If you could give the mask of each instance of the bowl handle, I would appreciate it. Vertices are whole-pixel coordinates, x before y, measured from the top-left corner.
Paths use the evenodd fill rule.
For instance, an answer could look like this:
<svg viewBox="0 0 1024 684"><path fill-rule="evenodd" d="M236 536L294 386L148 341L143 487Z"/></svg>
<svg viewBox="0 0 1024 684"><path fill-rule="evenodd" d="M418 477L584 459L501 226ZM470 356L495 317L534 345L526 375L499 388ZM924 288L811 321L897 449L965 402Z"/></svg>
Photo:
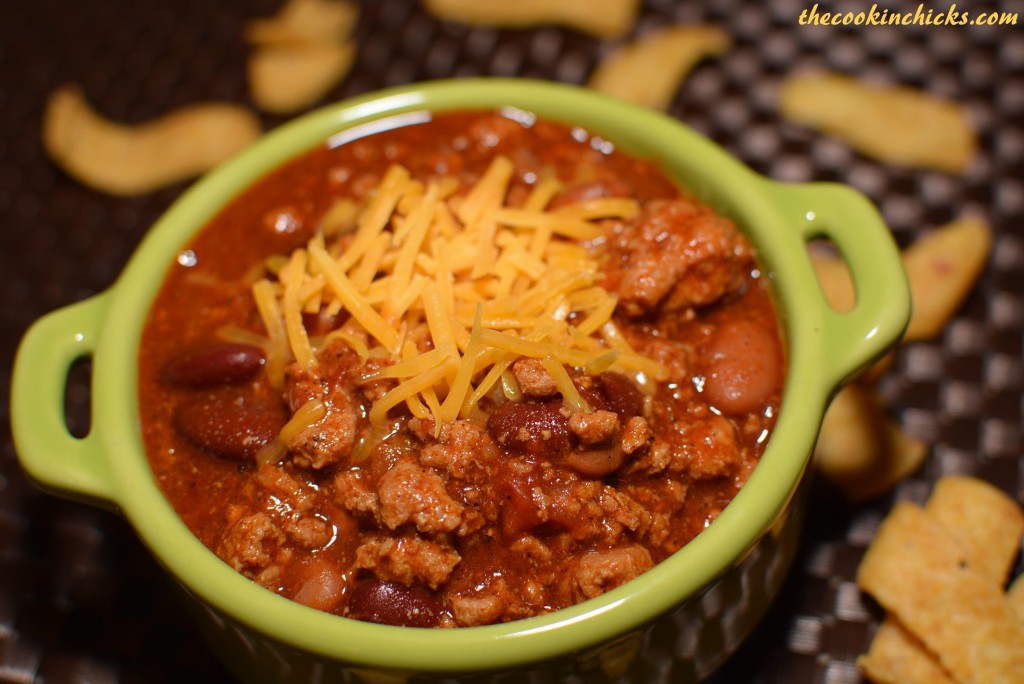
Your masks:
<svg viewBox="0 0 1024 684"><path fill-rule="evenodd" d="M107 508L113 507L112 487L108 467L94 430L82 438L71 435L66 422L64 400L68 374L77 361L91 357L95 349L96 338L108 304L108 294L104 293L53 312L40 319L29 328L18 349L12 376L11 419L14 442L23 468L40 487L60 496Z"/></svg>
<svg viewBox="0 0 1024 684"><path fill-rule="evenodd" d="M856 301L852 309L841 313L830 307L820 287L814 287L816 305L822 309L828 366L823 372L832 374L829 378L832 387L838 387L878 358L901 337L909 320L911 303L910 290L899 252L888 227L873 204L857 190L838 183L814 183L790 184L771 181L773 195L790 215L805 244L817 239L830 240L846 261L854 286Z"/></svg>

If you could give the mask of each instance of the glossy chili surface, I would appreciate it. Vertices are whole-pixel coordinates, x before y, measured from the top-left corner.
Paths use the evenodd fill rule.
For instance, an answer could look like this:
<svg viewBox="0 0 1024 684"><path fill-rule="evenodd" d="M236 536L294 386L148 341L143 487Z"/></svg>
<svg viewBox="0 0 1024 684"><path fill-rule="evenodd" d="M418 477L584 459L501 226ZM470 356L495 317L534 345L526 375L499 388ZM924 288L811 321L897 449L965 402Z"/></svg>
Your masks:
<svg viewBox="0 0 1024 684"><path fill-rule="evenodd" d="M312 151L273 172L224 208L173 263L145 326L140 358L140 407L146 448L159 484L189 528L228 564L273 591L326 611L372 621L415 626L466 626L518 619L564 607L610 590L650 568L699 534L731 500L762 454L779 406L785 364L776 319L753 249L729 221L684 195L652 163L622 154L608 141L559 124L491 113L457 113ZM514 366L523 396L514 401L492 396L483 406L488 417L437 427L393 408L396 429L384 439L366 426L366 413L378 388L359 384L363 362L341 342L321 347L316 374L291 371L284 391L269 385L258 344L226 343L226 328L265 335L250 289L267 259L306 244L335 200L347 197L363 203L390 164L398 161L423 180L452 175L468 188L497 154L507 155L517 166L507 203L521 202L537 179L553 172L565 184L553 207L602 196L633 196L642 208L636 219L605 222L606 236L591 246L604 264L603 286L619 300L615 320L635 349L667 367L670 377L655 386L612 370L591 376L567 369L593 412L573 413L537 368L526 362ZM312 444L299 445L278 464L256 465L260 448L274 438L302 397L319 393L334 402ZM338 323L313 318L306 322L314 333ZM324 441L333 443L331 459L321 459Z"/></svg>

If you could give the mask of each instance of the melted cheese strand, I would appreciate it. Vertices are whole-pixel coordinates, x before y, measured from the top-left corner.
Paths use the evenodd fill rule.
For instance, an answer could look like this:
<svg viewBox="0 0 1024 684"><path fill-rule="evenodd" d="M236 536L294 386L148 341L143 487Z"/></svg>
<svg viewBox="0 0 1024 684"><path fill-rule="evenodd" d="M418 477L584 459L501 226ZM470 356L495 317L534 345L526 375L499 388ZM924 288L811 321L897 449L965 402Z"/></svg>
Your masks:
<svg viewBox="0 0 1024 684"><path fill-rule="evenodd" d="M575 366L583 366L590 360L600 355L599 353L570 349L549 343L539 342L525 339L497 331L484 329L481 333L481 341L488 345L512 352L520 356L525 356L542 359L546 356L551 356L560 362Z"/></svg>
<svg viewBox="0 0 1024 684"><path fill-rule="evenodd" d="M284 286L282 305L286 332L293 355L297 363L306 368L316 364L316 358L302 319L302 301L301 292L307 264L306 250L298 249L293 252L289 262L279 275L280 280Z"/></svg>
<svg viewBox="0 0 1024 684"><path fill-rule="evenodd" d="M344 273L361 258L379 233L383 230L390 220L391 216L401 197L401 191L409 179L409 172L404 167L394 165L389 168L381 182L377 193L364 213L357 230L355 238L338 260L338 268Z"/></svg>
<svg viewBox="0 0 1024 684"><path fill-rule="evenodd" d="M435 208L437 203L438 187L432 183L408 220L409 226L408 234L402 240L397 260L392 273L394 278L393 292L401 292L407 288L412 277L415 258L420 252L435 213Z"/></svg>
<svg viewBox="0 0 1024 684"><path fill-rule="evenodd" d="M458 365L448 358L442 365L433 368L405 381L397 387L389 391L374 404L370 411L369 416L371 424L383 424L387 418L387 413L391 408L404 401L407 397L412 396L436 384L445 378L449 372Z"/></svg>
<svg viewBox="0 0 1024 684"><path fill-rule="evenodd" d="M460 361L456 375L449 392L441 406L441 420L445 423L452 422L459 414L468 391L475 366L475 361L480 347L481 321L481 309L478 307L468 345Z"/></svg>
<svg viewBox="0 0 1024 684"><path fill-rule="evenodd" d="M324 274L328 284L334 293L351 315L363 325L369 333L388 349L394 348L398 341L397 333L376 310L372 308L345 275L340 266L325 252L311 245L310 256Z"/></svg>
<svg viewBox="0 0 1024 684"><path fill-rule="evenodd" d="M385 367L373 374L364 378L364 382L380 378L397 378L417 375L441 364L453 356L453 348L449 345L443 345L425 353L410 357L403 361Z"/></svg>
<svg viewBox="0 0 1024 684"><path fill-rule="evenodd" d="M287 333L283 315L271 282L264 278L253 285L252 290L257 308L265 328L268 334L270 343L267 348L267 372L271 385L275 387L283 386L285 367L290 360L288 353Z"/></svg>
<svg viewBox="0 0 1024 684"><path fill-rule="evenodd" d="M530 211L540 211L544 209L557 193L561 191L563 184L556 177L548 175L544 177L535 185L527 199L523 205L523 209Z"/></svg>
<svg viewBox="0 0 1024 684"><path fill-rule="evenodd" d="M549 355L541 359L541 364L553 379L563 398L563 402L569 406L573 412L591 413L591 409L588 402L582 397L572 381L564 366Z"/></svg>

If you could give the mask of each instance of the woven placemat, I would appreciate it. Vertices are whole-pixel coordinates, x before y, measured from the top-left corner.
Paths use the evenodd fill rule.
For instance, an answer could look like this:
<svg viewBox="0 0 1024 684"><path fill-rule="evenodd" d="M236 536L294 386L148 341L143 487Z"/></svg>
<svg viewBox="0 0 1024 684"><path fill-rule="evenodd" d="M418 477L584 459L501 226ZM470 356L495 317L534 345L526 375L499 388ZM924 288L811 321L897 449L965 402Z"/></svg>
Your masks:
<svg viewBox="0 0 1024 684"><path fill-rule="evenodd" d="M761 3L721 0L710 3L646 0L636 32L668 23L712 22L729 30L735 45L724 57L699 65L673 102L670 113L720 143L756 170L783 181L834 180L854 185L877 203L901 245L968 210L984 213L996 231L993 257L974 292L939 339L904 348L880 387L905 431L930 443L929 457L923 468L889 494L863 505L847 505L821 482L814 489L802 552L775 606L740 651L713 679L718 682L855 684L862 681L853 661L866 647L882 613L853 584L857 565L879 522L897 499L924 500L938 476L956 473L977 475L1024 501L1024 3L957 3L958 10L1020 12L1017 26L800 26L798 16L815 3L789 0ZM148 227L182 190L181 186L130 199L106 197L81 187L47 162L40 145L40 117L47 93L62 82L79 82L96 108L115 119L140 122L197 99L247 102L242 24L249 17L274 13L278 0L105 0L98 2L37 0L0 4L0 383L7 396L16 343L31 322L45 313L109 287ZM111 514L43 495L27 482L16 461L4 401L0 453L0 682L221 682L229 677L193 631L166 578L123 521ZM959 175L894 168L865 158L839 143L780 120L775 102L782 78L797 68L826 67L880 81L918 86L963 102L981 133L981 154L968 171ZM352 75L330 95L336 99L410 81L473 75L527 76L580 84L611 45L562 29L498 30L437 23L413 0L365 0L358 29L359 53ZM70 426L78 435L88 430L88 365L73 372L67 398ZM871 2L817 2L819 11L865 11ZM914 11L916 4L892 0L892 11Z"/></svg>

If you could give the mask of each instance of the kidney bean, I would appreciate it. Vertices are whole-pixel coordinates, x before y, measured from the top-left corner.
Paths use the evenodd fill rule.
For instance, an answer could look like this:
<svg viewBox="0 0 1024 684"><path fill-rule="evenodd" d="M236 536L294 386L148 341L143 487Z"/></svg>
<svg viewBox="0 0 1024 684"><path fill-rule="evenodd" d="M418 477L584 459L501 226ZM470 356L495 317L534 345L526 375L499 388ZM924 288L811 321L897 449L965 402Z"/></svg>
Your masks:
<svg viewBox="0 0 1024 684"><path fill-rule="evenodd" d="M346 587L346 579L344 573L337 565L325 559L314 557L296 568L298 576L292 579L298 582L298 588L292 599L300 603L327 612L334 610L343 600Z"/></svg>
<svg viewBox="0 0 1024 684"><path fill-rule="evenodd" d="M435 597L424 589L399 585L374 579L362 583L353 590L348 604L348 616L359 620L381 624L412 627L436 627L440 621L442 607Z"/></svg>
<svg viewBox="0 0 1024 684"><path fill-rule="evenodd" d="M236 401L226 398L208 398L198 401L187 400L178 405L173 415L173 424L176 431L192 444L213 454L227 459L244 461L253 459L260 449L276 438L285 422L283 409L257 405L247 405L240 399Z"/></svg>
<svg viewBox="0 0 1024 684"><path fill-rule="evenodd" d="M544 522L544 529L556 531L567 531L578 539L577 535L587 526L588 514L581 510L579 495L577 488L570 479L557 482L548 483L543 491L549 502L545 509L547 518Z"/></svg>
<svg viewBox="0 0 1024 684"><path fill-rule="evenodd" d="M542 525L544 521L540 516L538 505L533 499L532 490L538 485L534 479L527 476L510 476L500 482L498 486L498 491L501 497L501 519L502 531L507 539L516 539L524 533L534 529Z"/></svg>
<svg viewBox="0 0 1024 684"><path fill-rule="evenodd" d="M385 439L374 446L370 450L365 463L361 463L361 467L367 468L373 483L378 482L395 464L404 459L415 458L415 453L405 441L400 439Z"/></svg>
<svg viewBox="0 0 1024 684"><path fill-rule="evenodd" d="M740 320L724 324L714 330L706 347L703 394L711 405L728 414L740 415L754 411L768 402L781 379L782 367L781 353L772 334L761 325L752 321Z"/></svg>
<svg viewBox="0 0 1024 684"><path fill-rule="evenodd" d="M538 456L554 457L569 447L568 417L562 412L562 399L542 403L508 402L497 408L488 419L488 430L493 438L502 446L511 450Z"/></svg>
<svg viewBox="0 0 1024 684"><path fill-rule="evenodd" d="M620 444L616 443L606 448L595 448L583 450L571 450L566 454L565 463L579 474L591 478L599 478L604 477L618 470L625 463L626 455L623 451Z"/></svg>
<svg viewBox="0 0 1024 684"><path fill-rule="evenodd" d="M265 363L264 350L252 345L231 343L204 345L187 351L173 359L164 367L161 377L168 384L189 388L204 388L237 383L252 378Z"/></svg>
<svg viewBox="0 0 1024 684"><path fill-rule="evenodd" d="M642 414L644 397L642 393L633 380L618 372L606 371L596 376L596 384L609 409L618 414L624 423L628 418Z"/></svg>

